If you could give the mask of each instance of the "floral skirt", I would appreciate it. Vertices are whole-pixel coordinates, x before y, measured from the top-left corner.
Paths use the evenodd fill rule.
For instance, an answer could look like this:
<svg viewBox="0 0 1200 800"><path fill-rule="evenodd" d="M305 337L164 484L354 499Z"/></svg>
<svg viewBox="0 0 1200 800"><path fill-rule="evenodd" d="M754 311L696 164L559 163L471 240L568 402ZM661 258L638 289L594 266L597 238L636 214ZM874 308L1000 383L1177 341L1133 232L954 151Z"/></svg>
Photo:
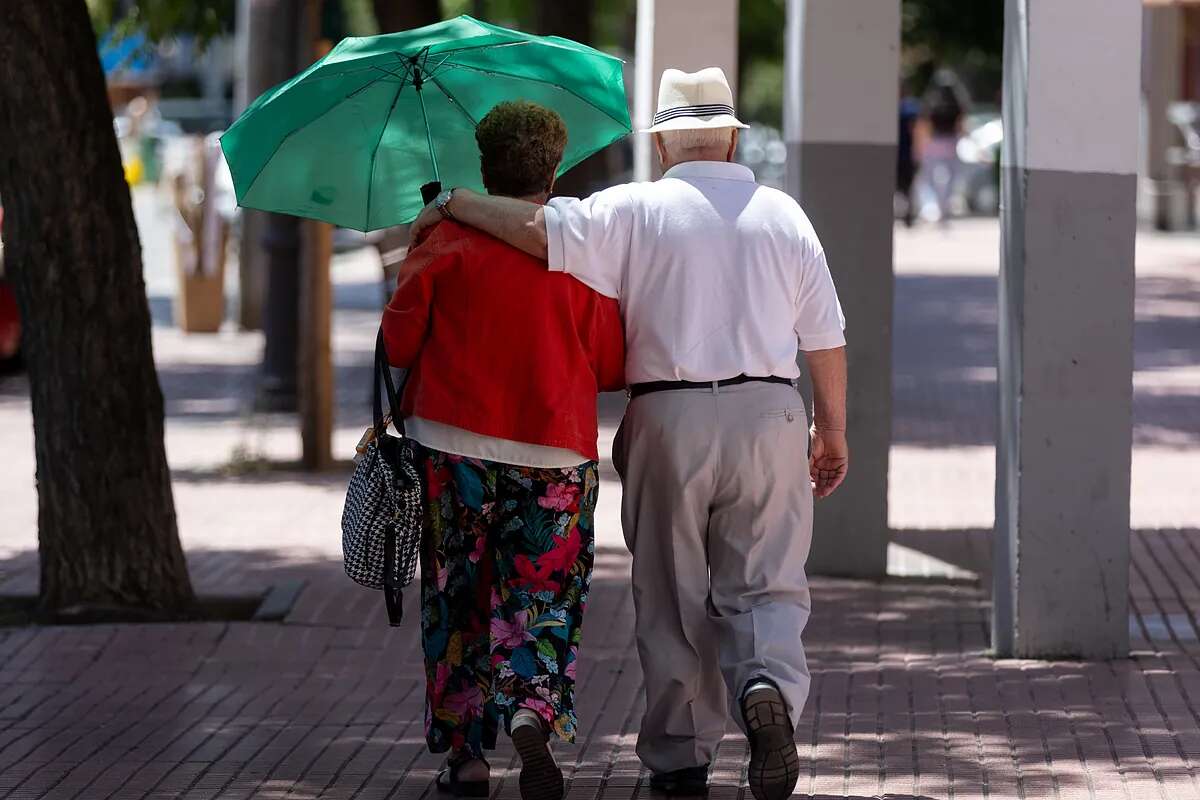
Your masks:
<svg viewBox="0 0 1200 800"><path fill-rule="evenodd" d="M428 523L422 550L422 638L427 679L426 740L432 753L461 748L475 756L495 747L498 729L508 730L513 714L520 709L534 710L562 740L575 741L574 682L582 622L594 560L593 519L598 490L598 473L595 461L565 469L530 468L468 458L426 448Z"/></svg>

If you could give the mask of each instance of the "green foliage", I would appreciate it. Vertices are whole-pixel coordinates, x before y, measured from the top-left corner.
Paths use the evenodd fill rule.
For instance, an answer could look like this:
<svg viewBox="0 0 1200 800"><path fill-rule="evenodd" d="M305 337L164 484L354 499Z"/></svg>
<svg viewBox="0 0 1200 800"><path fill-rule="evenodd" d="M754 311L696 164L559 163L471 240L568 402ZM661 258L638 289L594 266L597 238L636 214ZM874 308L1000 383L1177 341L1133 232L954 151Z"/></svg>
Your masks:
<svg viewBox="0 0 1200 800"><path fill-rule="evenodd" d="M374 15L371 0L341 0L347 35L357 37L375 35L380 31Z"/></svg>
<svg viewBox="0 0 1200 800"><path fill-rule="evenodd" d="M773 59L750 59L739 75L738 103L740 112L753 123L765 124L778 128L782 127L783 86L784 76L782 57Z"/></svg>
<svg viewBox="0 0 1200 800"><path fill-rule="evenodd" d="M488 22L527 31L535 31L538 3L567 2L571 0L442 0L441 5L444 18L450 18L463 14L476 16ZM593 21L596 41L585 43L603 50L623 55L631 55L634 40L633 29L636 0L595 0Z"/></svg>
<svg viewBox="0 0 1200 800"><path fill-rule="evenodd" d="M738 53L738 107L748 122L769 125L778 128L782 125L784 35L786 19L786 0L742 0L739 10Z"/></svg>
<svg viewBox="0 0 1200 800"><path fill-rule="evenodd" d="M902 67L905 78L909 80L911 91L920 92L937 66L952 66L968 84L977 100L988 102L996 98L1001 85L1004 26L1004 0L970 0L969 4L961 0L903 0L901 29L903 46Z"/></svg>
<svg viewBox="0 0 1200 800"><path fill-rule="evenodd" d="M194 36L202 43L230 30L235 12L235 0L86 0L97 33L112 30L118 38L137 32L145 34L150 42L158 42L176 35L189 34Z"/></svg>
<svg viewBox="0 0 1200 800"><path fill-rule="evenodd" d="M1002 56L1004 24L1004 0L973 0L968 5L959 0L902 0L902 36L905 47L912 57L950 61L960 61Z"/></svg>
<svg viewBox="0 0 1200 800"><path fill-rule="evenodd" d="M989 103L1000 89L1002 66L1004 0L902 0L902 72L914 92L920 93L935 69L940 66L953 67L968 84L977 100ZM741 0L739 15L739 107L750 121L776 126L781 125L782 107L784 40L787 0Z"/></svg>

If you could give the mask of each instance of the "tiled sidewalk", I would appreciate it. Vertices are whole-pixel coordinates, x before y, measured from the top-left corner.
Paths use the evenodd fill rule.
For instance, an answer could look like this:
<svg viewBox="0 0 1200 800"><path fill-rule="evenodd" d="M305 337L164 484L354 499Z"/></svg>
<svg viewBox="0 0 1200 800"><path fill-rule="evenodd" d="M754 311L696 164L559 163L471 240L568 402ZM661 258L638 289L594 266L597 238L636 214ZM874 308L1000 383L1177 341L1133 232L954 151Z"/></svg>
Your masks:
<svg viewBox="0 0 1200 800"><path fill-rule="evenodd" d="M813 621L805 637L815 682L797 737L806 769L797 791L800 797L1200 799L1200 494L1200 401L1200 259L1179 240L1153 239L1139 254L1132 600L1133 657L1113 663L996 662L987 657L994 361L994 232L972 222L950 232L898 232L895 441L892 476L893 578L883 583L815 580ZM348 582L337 559L337 524L345 476L255 470L255 459L288 460L298 451L288 420L240 415L258 356L258 339L234 333L186 339L160 323L154 341L169 412L167 438L181 529L196 587L204 594L244 593L303 580L303 589L284 622L26 629L0 629L0 798L429 798L439 759L423 751L420 645L411 624L389 630L378 597ZM570 798L640 800L650 794L633 749L642 697L633 641L629 570L616 519L620 486L606 463L600 518L600 550L580 672L581 742L558 750L570 777ZM0 386L0 594L29 593L36 588L35 517L28 404L20 380ZM351 257L338 263L336 339L339 379L337 449L348 453L363 425L362 381L377 318L378 291L369 262ZM744 800L745 740L731 733L720 748L714 774L714 800ZM494 758L495 798L517 798L512 750L505 747ZM605 446L620 403L606 398ZM154 307L164 310L163 281L150 278Z"/></svg>
<svg viewBox="0 0 1200 800"><path fill-rule="evenodd" d="M286 622L6 630L0 637L0 795L15 798L281 798L428 797L439 760L422 748L420 647L412 626L388 630L376 595L349 584L334 561L324 561L247 574L243 587L268 575L309 581ZM797 737L807 768L798 790L802 796L929 798L1200 798L1195 773L1200 744L1196 699L1200 684L1193 610L1200 606L1195 579L1162 560L1172 547L1193 551L1200 532L1140 534L1135 573L1138 640L1131 660L1111 663L996 662L987 657L987 597L974 582L899 578L883 583L816 580L813 622L806 636L815 684ZM571 798L633 798L648 793L633 747L641 703L640 672L633 649L627 556L607 547L600 553L580 675L581 744L558 750L569 771ZM744 797L745 740L730 734L718 752L712 797L722 800ZM205 553L192 559L201 589L229 587L231 558ZM496 798L515 798L513 753L506 745L495 760ZM937 539L982 537L986 534L907 533L904 544L955 558ZM247 552L238 561L270 560L274 554Z"/></svg>

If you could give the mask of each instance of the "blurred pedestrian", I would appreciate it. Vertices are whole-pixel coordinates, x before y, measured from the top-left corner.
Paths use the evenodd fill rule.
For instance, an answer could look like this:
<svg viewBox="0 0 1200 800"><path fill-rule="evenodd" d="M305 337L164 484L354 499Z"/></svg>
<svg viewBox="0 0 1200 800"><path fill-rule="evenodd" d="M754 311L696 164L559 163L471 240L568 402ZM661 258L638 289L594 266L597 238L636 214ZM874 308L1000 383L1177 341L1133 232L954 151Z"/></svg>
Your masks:
<svg viewBox="0 0 1200 800"><path fill-rule="evenodd" d="M431 752L450 754L437 786L458 796L489 796L487 750L494 749L499 729L509 733L522 760L520 787L523 800L561 800L563 777L548 748L550 735L571 743L577 730L574 689L582 626L594 559L594 514L598 491L597 392L624 388L624 343L617 303L567 276L550 273L530 256L481 232L447 220L416 241L401 266L397 289L384 314L383 331L390 364L411 369L402 400L406 434L423 447L429 512L421 558L421 620L427 684L426 741ZM546 203L566 144L566 126L556 113L527 101L497 105L476 126L483 182L490 193Z"/></svg>
<svg viewBox="0 0 1200 800"><path fill-rule="evenodd" d="M898 121L899 125L898 137L896 181L896 190L902 210L902 218L906 226L911 227L915 219L916 205L913 195L913 186L919 165L916 157L914 137L914 129L920 114L920 102L907 92L907 86L902 81L900 89Z"/></svg>
<svg viewBox="0 0 1200 800"><path fill-rule="evenodd" d="M952 200L961 164L957 151L958 141L963 131L963 124L969 105L967 93L955 74L946 68L936 72L924 99L921 121L920 174L922 183L931 189L936 203L936 220L947 223L952 214Z"/></svg>

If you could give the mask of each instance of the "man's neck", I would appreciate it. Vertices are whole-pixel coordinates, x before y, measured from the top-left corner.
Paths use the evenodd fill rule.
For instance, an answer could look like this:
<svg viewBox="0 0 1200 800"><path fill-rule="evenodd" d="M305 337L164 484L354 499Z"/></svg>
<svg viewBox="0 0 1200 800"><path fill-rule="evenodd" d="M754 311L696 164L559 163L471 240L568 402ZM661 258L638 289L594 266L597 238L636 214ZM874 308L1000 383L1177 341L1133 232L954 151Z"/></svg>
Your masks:
<svg viewBox="0 0 1200 800"><path fill-rule="evenodd" d="M727 163L731 160L727 157L725 150L704 151L694 156L690 154L686 157L662 163L663 172L681 164L696 162L723 162Z"/></svg>

